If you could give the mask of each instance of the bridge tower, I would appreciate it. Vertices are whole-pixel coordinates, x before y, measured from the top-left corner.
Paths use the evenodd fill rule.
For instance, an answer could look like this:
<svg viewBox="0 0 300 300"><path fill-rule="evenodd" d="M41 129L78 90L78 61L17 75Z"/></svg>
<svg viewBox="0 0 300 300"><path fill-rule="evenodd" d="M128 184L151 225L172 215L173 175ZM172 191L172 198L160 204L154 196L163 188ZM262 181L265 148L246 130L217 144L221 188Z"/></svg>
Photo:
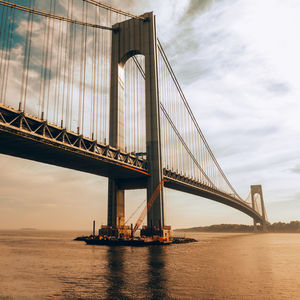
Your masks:
<svg viewBox="0 0 300 300"><path fill-rule="evenodd" d="M149 175L147 182L147 202L162 179L161 141L159 99L158 94L157 45L155 17L152 12L144 14L140 19L132 19L113 25L112 42L111 77L110 102L110 119L109 142L112 146L125 150L124 110L125 106L124 73L124 65L129 58L137 54L145 55L145 87L146 93L145 97L146 105L146 146ZM124 190L120 189L118 178L109 178L108 201L108 225L113 226L120 226L124 225ZM159 227L164 225L163 190L161 189L154 203L147 213L147 221L148 227L153 226Z"/></svg>
<svg viewBox="0 0 300 300"><path fill-rule="evenodd" d="M254 197L257 193L260 197L260 201L262 216L263 220L261 223L262 229L263 227L263 232L267 232L266 216L264 203L262 190L262 186L260 185L251 185L250 190L251 188L251 196L252 206L254 210L255 208L255 202ZM256 232L257 228L256 226L257 224L257 220L253 219L254 223L254 229Z"/></svg>

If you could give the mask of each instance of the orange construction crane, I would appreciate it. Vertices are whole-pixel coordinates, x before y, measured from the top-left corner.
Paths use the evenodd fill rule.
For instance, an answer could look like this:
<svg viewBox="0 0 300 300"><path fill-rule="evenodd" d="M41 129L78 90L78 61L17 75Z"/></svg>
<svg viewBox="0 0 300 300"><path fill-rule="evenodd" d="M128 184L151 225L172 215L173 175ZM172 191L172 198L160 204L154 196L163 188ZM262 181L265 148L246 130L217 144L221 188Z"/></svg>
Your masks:
<svg viewBox="0 0 300 300"><path fill-rule="evenodd" d="M148 202L137 221L132 231L132 237L137 230L143 221L147 213L147 212L152 206L162 188L164 184L164 182L168 182L167 181L166 179L162 179L160 183L157 186Z"/></svg>

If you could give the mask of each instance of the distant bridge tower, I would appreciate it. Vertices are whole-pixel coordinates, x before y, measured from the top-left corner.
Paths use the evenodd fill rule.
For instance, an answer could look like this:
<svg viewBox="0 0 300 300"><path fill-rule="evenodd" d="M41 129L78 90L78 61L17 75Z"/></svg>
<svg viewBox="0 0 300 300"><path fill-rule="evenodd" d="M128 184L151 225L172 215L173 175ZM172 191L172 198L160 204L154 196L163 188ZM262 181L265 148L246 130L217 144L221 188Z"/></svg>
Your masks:
<svg viewBox="0 0 300 300"><path fill-rule="evenodd" d="M146 93L145 97L146 105L146 147L149 176L147 184L147 202L162 179L161 143L160 118L158 91L157 58L157 45L155 16L151 13L146 13L139 19L132 19L113 25L112 43L111 78L110 101L110 121L109 142L111 146L125 150L124 121L125 100L124 81L124 65L129 58L137 54L145 55L145 89ZM120 226L124 225L124 184L120 190L120 182L115 178L109 178L108 201L108 225L115 226ZM147 213L147 222L148 226L164 226L163 190L161 190L153 205Z"/></svg>
<svg viewBox="0 0 300 300"><path fill-rule="evenodd" d="M260 185L251 185L251 196L252 206L254 210L255 208L255 196L257 193L260 197L261 212L263 220L261 223L262 227L264 232L267 232L266 216L264 203L262 190L262 186ZM254 229L256 230L257 221L254 218Z"/></svg>

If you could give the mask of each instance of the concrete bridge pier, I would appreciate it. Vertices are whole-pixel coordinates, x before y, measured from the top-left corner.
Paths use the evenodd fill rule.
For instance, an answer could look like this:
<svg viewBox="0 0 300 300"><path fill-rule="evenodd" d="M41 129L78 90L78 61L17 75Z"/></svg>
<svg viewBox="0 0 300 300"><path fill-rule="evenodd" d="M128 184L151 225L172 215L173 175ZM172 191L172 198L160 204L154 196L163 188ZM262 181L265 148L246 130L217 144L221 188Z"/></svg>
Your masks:
<svg viewBox="0 0 300 300"><path fill-rule="evenodd" d="M263 227L263 232L266 232L264 233L268 232L266 221L264 221L261 223L262 229Z"/></svg>
<svg viewBox="0 0 300 300"><path fill-rule="evenodd" d="M109 178L108 185L108 214L107 225L114 227L114 228L119 227L124 225L125 221L125 191L119 188L117 180L113 179L114 178Z"/></svg>
<svg viewBox="0 0 300 300"><path fill-rule="evenodd" d="M254 232L258 232L256 220L254 218L253 221Z"/></svg>
<svg viewBox="0 0 300 300"><path fill-rule="evenodd" d="M266 221L262 222L257 222L255 219L253 222L254 228L254 232L258 232L257 224L259 224L262 228L262 232L268 232L267 225Z"/></svg>

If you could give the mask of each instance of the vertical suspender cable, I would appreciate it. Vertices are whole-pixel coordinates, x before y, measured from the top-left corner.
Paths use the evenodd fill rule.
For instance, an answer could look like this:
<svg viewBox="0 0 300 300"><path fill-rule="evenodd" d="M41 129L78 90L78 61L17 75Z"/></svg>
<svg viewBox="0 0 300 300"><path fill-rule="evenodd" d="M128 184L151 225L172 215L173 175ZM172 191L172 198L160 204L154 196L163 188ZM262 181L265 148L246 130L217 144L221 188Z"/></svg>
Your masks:
<svg viewBox="0 0 300 300"><path fill-rule="evenodd" d="M5 78L4 82L4 86L2 92L1 98L4 104L5 104L6 98L7 86L9 74L10 61L12 44L14 27L15 21L15 9L13 9L12 14L12 19L10 19L10 23L8 35L8 53L7 62L4 74L4 78Z"/></svg>
<svg viewBox="0 0 300 300"><path fill-rule="evenodd" d="M46 33L45 54L43 65L43 70L42 79L43 83L42 94L42 119L44 119L45 114L45 110L46 92L46 88L48 65L49 46L49 42L50 26L50 18L48 18L46 24ZM53 0L51 0L50 3L50 13L52 9L52 4ZM47 115L47 110L46 113Z"/></svg>
<svg viewBox="0 0 300 300"><path fill-rule="evenodd" d="M73 38L72 39L72 53L71 57L72 65L72 72L71 77L72 75L71 90L71 103L70 116L71 114L70 123L70 129L73 130L73 105L75 101L74 96L74 91L75 85L74 87L75 77L75 63L76 55L75 57L76 52L76 48L75 50L76 44L76 28L77 28L75 24L74 24L70 27L72 27ZM71 13L73 19L74 5L74 0L72 0L72 8Z"/></svg>
<svg viewBox="0 0 300 300"><path fill-rule="evenodd" d="M95 134L96 138L94 139L98 140L100 139L99 134L99 123L98 125L99 119L99 56L101 55L99 47L99 37L101 33L101 32L97 31L96 33L95 31L95 35L96 41L95 39L96 49L96 55L95 57L96 61L95 63L96 67L95 73L96 71L95 78L96 83L95 92L96 105L95 118ZM101 21L99 11L99 7L97 7L96 10L97 19L99 19L99 25Z"/></svg>
<svg viewBox="0 0 300 300"><path fill-rule="evenodd" d="M20 106L25 113L26 107L26 99L24 99L25 89L25 80L27 65L28 47L29 35L30 29L30 25L31 13L28 13L27 22L26 34L24 50L23 65L22 71L21 90L21 98L20 102L21 104Z"/></svg>
<svg viewBox="0 0 300 300"><path fill-rule="evenodd" d="M2 73L3 74L3 78L0 83L1 91L1 101L4 101L2 100L3 94L2 96L3 87L5 79L5 76L7 76L5 72L6 67L7 55L7 40L8 42L7 34L8 36L7 24L9 21L12 9L2 7L3 11L6 11L5 18L1 17L5 20L1 20L1 23L2 27L1 25L0 31L2 31L1 37L2 41L1 48L2 49L1 53L1 57L0 74ZM4 21L4 25L2 25L2 21ZM8 13L9 10L9 15Z"/></svg>
<svg viewBox="0 0 300 300"><path fill-rule="evenodd" d="M54 35L54 28L55 24L54 20L52 20L52 24L51 37L49 41L50 43L50 55L48 71L47 77L47 108L46 119L50 118L49 117L49 113L50 97L52 72L52 63L53 53ZM53 7L51 5L50 10L50 14L53 10L53 14L55 14L56 8L56 0L54 0ZM53 106L51 105L50 109L53 110Z"/></svg>
<svg viewBox="0 0 300 300"><path fill-rule="evenodd" d="M71 128L72 114L72 108L71 110L72 104L71 92L72 74L72 64L73 44L74 37L73 30L75 24L70 23L70 24L67 31L68 35L68 39L66 39L68 42L68 47L67 45L68 51L68 55L66 59L67 63L67 81L66 94L67 92L66 101L67 105L66 106L66 114L65 127L69 129ZM68 17L69 15L72 20L73 16L73 0L69 0L68 3Z"/></svg>
<svg viewBox="0 0 300 300"><path fill-rule="evenodd" d="M105 78L106 78L105 82L105 86L107 86L109 87L111 83L110 81L110 77L106 75L106 74L110 74L110 52L111 48L110 47L108 48L106 44L106 68ZM104 102L105 114L105 123L104 121L105 134L109 134L108 132L109 128L108 124L108 117L109 101L108 94L107 97L105 99L106 101ZM107 13L108 19L108 23L110 27L112 23L112 14L110 10ZM109 35L111 41L112 36L112 32L106 32L106 35Z"/></svg>
<svg viewBox="0 0 300 300"><path fill-rule="evenodd" d="M33 15L34 14L30 13L30 22L28 38L29 40L27 46L28 48L26 58L25 82L24 93L24 97L23 102L24 100L24 106L23 110L25 111L27 96L28 86L29 68L31 53L32 34L33 26ZM34 8L34 0L31 6Z"/></svg>
<svg viewBox="0 0 300 300"><path fill-rule="evenodd" d="M101 34L101 60L100 65L101 71L100 76L100 93L101 97L100 110L100 117L101 115L100 124L101 140L104 144L105 143L106 133L106 126L105 128L106 122L106 114L104 101L105 102L108 96L104 94L104 86L106 82L106 78L107 62L107 48L104 42L105 41L107 37L107 33L102 31ZM106 11L106 23L104 24L108 24L108 11Z"/></svg>
<svg viewBox="0 0 300 300"><path fill-rule="evenodd" d="M84 29L85 28L81 27L81 39L80 46L81 44L80 59L80 80L79 99L78 120L78 124L77 131L78 135L82 129L82 115L83 97L83 70L84 44ZM84 21L84 12L85 4L86 3L82 2L82 21Z"/></svg>
<svg viewBox="0 0 300 300"><path fill-rule="evenodd" d="M63 35L63 22L61 21L59 21L59 33L57 49L57 59L56 70L55 89L55 112L56 110L55 117L55 123L57 124L59 121L59 117L60 97L60 92L61 84L60 80L61 76L61 65L62 55Z"/></svg>
<svg viewBox="0 0 300 300"><path fill-rule="evenodd" d="M2 67L4 51L4 46L5 38L3 38L3 37L5 33L4 26L5 28L5 22L6 18L4 18L4 14L7 10L9 8L3 7L1 9L0 29L0 43L2 40L1 47L0 45L1 49L0 70L0 76L1 74L5 75L2 72ZM2 78L1 82L2 82L4 78Z"/></svg>
<svg viewBox="0 0 300 300"><path fill-rule="evenodd" d="M96 38L96 29L93 29L93 49L92 68L92 90L93 88L92 95L92 117L91 115L92 122L92 126L91 130L92 134L92 138L94 139L95 131L95 117L96 97L96 83L97 79L96 74L96 66L97 68L96 60L97 52L96 54L97 49ZM96 25L97 19L97 10L95 9L94 19Z"/></svg>
<svg viewBox="0 0 300 300"><path fill-rule="evenodd" d="M85 116L86 95L86 67L87 61L86 63L87 55L87 28L88 27L84 26L84 32L83 49L84 47L83 54L83 82L82 99L83 103L82 104L82 123L81 134L84 134ZM84 3L84 7L83 12L84 21L87 22L87 5L88 4Z"/></svg>
<svg viewBox="0 0 300 300"><path fill-rule="evenodd" d="M62 94L62 114L61 123L62 127L65 126L63 121L65 120L66 121L65 124L67 124L66 118L67 120L68 106L68 99L66 99L66 88L67 90L66 83L67 69L67 65L68 59L67 61L68 42L68 37L69 23L67 23L66 26L65 34L65 38L63 40L65 41L64 50L64 58L63 75ZM70 1L68 0L67 11L67 17L69 17L69 7Z"/></svg>

